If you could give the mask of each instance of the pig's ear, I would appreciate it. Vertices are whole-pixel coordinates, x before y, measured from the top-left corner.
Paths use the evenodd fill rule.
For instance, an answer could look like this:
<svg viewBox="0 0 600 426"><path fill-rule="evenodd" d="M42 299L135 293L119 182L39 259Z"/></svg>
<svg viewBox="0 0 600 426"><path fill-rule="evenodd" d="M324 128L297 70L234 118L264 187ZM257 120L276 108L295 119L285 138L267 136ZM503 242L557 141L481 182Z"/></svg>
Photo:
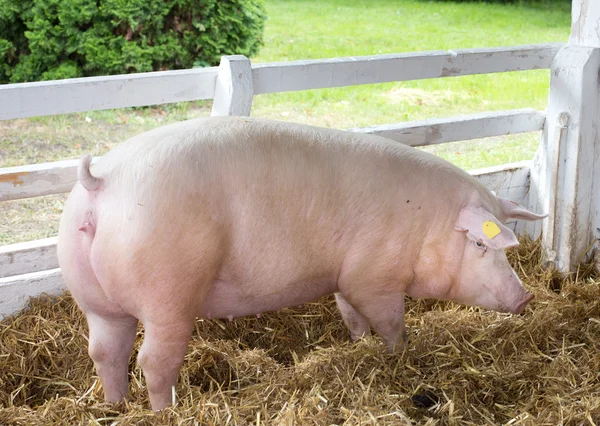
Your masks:
<svg viewBox="0 0 600 426"><path fill-rule="evenodd" d="M507 219L512 218L526 220L531 221L543 219L548 216L547 214L543 215L539 215L531 212L526 209L522 206L515 202L501 197L495 196L499 202L501 207L504 214Z"/></svg>
<svg viewBox="0 0 600 426"><path fill-rule="evenodd" d="M458 231L466 232L469 239L483 243L490 248L496 250L517 246L519 243L514 233L486 210L481 207L465 207L460 212L457 220L454 229Z"/></svg>

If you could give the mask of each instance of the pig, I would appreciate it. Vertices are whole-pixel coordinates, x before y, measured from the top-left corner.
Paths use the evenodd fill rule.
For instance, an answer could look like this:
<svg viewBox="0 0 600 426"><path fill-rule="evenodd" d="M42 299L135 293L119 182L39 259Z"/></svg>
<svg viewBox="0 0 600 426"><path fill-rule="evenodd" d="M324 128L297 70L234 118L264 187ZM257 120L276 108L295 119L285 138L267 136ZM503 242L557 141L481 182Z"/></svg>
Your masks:
<svg viewBox="0 0 600 426"><path fill-rule="evenodd" d="M391 352L405 347L404 298L437 298L504 312L520 313L534 296L526 291L508 262L504 250L519 244L513 232L502 223L511 218L536 220L544 218L513 202L494 195L466 172L433 155L378 136L254 118L216 117L195 119L161 127L126 140L91 166L91 155L83 156L78 167L78 180L64 206L58 237L58 258L65 282L89 324L89 352L109 403L122 400L128 393L128 365L139 320L146 332L137 360L144 373L152 409L160 410L169 405L197 318L234 318L295 306L333 293L353 341L370 332L371 326Z"/></svg>

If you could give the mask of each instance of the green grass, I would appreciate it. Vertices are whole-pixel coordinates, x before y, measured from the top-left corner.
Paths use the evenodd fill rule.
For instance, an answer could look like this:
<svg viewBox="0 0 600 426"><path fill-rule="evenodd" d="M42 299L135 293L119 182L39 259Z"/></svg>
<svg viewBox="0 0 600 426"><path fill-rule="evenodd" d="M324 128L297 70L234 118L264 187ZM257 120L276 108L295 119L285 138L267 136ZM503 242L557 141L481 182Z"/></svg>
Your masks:
<svg viewBox="0 0 600 426"><path fill-rule="evenodd" d="M408 0L339 0L335 1L267 0L268 19L265 34L265 45L253 62L267 62L430 50L482 47L563 41L567 41L570 24L568 5L560 4L550 9L479 3L432 2ZM340 128L348 128L477 112L528 107L545 109L549 79L549 70L532 71L426 80L285 93L255 96L252 115ZM196 102L154 109L106 111L27 120L31 127L21 125L17 130L9 123L0 123L0 128L6 135L0 143L0 165L11 165L53 160L67 156L75 156L93 146L97 154L128 136L166 123L209 113L210 102ZM442 154L461 167L469 168L504 163L507 157L500 148L497 156L491 157L476 142L468 162L459 156L450 155L447 149L427 148ZM517 145L522 155L517 160L531 157L537 145L538 135L512 136L511 152Z"/></svg>
<svg viewBox="0 0 600 426"><path fill-rule="evenodd" d="M420 51L499 46L567 41L570 27L570 12L565 5L557 5L553 10L496 4L374 0L360 1L334 1L322 2L272 0L267 2L269 16L264 47L255 62L265 62ZM549 82L549 70L532 71L403 82L255 96L253 114L332 127L347 128L497 110L524 108L545 109ZM477 141L426 148L448 159L460 167L471 169L531 158L538 146L539 133L495 139L493 156L490 152L488 141Z"/></svg>
<svg viewBox="0 0 600 426"><path fill-rule="evenodd" d="M268 15L264 46L253 62L269 62L433 50L440 50L567 41L570 28L569 5L560 4L544 8L478 3L460 3L405 0L266 0ZM403 82L263 95L254 97L252 115L337 128L350 128L479 112L530 107L543 110L546 106L549 82L549 70L532 71ZM151 108L103 111L0 122L0 167L76 158L86 151L99 156L119 142L135 134L167 123L209 114L211 102L190 102ZM425 149L448 159L464 169L471 169L532 158L538 145L539 132L527 134L432 146ZM36 208L34 199L27 202L0 203L0 217L28 217ZM19 226L0 226L0 244L24 239L21 231L29 226L27 220L19 220ZM47 211L53 234L59 211L54 200L39 207ZM47 229L39 232L42 237L48 234Z"/></svg>

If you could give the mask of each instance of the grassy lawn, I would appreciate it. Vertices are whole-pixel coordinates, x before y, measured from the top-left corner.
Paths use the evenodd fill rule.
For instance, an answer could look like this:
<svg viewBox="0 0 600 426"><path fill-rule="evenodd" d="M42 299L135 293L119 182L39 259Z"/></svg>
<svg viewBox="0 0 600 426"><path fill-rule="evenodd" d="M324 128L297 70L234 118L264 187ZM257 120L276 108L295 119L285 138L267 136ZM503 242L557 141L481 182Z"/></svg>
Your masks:
<svg viewBox="0 0 600 426"><path fill-rule="evenodd" d="M514 6L405 0L320 0L265 0L269 17L265 33L265 44L254 62L266 62L446 49L485 47L564 41L568 39L570 24L569 10L562 5L544 9ZM545 109L550 71L541 70L490 75L473 76L263 95L255 97L252 115L340 128L348 128L487 111L529 107ZM103 111L0 122L0 167L76 158L85 151L100 155L129 136L167 123L209 114L211 102L191 102L152 108ZM540 136L535 133L487 140L440 145L426 148L466 169L470 169L532 158ZM9 219L0 221L0 244L55 234L62 197L46 200L28 200L0 204L0 217Z"/></svg>

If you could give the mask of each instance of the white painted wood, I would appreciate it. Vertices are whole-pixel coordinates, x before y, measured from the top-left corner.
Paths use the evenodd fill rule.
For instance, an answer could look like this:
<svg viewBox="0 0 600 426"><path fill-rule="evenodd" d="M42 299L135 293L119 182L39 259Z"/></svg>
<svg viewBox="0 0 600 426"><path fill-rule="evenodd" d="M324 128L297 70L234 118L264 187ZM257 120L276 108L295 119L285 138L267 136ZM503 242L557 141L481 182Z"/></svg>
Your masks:
<svg viewBox="0 0 600 426"><path fill-rule="evenodd" d="M172 103L213 98L217 72L217 67L182 70L154 72L109 76L93 77L26 83L0 85L0 120L37 116L52 115L117 108Z"/></svg>
<svg viewBox="0 0 600 426"><path fill-rule="evenodd" d="M563 43L545 44L479 49L463 49L451 51L435 51L356 57L294 61L286 63L253 64L253 76L254 94L281 92L398 81L417 80L442 77L549 68L554 57Z"/></svg>
<svg viewBox="0 0 600 426"><path fill-rule="evenodd" d="M540 146L535 158L531 179L530 208L536 211L549 212L551 199L554 206L551 213L554 218L554 224L547 219L542 224L532 223L526 228L535 238L543 231L543 242L548 261L563 272L571 272L588 253L588 249L597 245L595 238L596 228L600 227L600 201L597 195L600 184L600 103L598 73L600 66L600 48L593 48L569 45L559 51L553 63L546 123ZM566 113L570 119L565 129L561 127L559 117ZM558 149L554 146L559 141Z"/></svg>
<svg viewBox="0 0 600 426"><path fill-rule="evenodd" d="M0 278L47 270L59 267L56 251L56 244L57 238L53 237L40 240L24 242L10 245L0 246Z"/></svg>
<svg viewBox="0 0 600 426"><path fill-rule="evenodd" d="M480 182L489 189L495 192L497 196L503 197L516 202L522 205L527 205L528 201L528 197L530 174L530 170L532 163L530 160L474 170L470 172L473 176L477 177ZM506 225L518 234L522 234L526 222L519 220L509 220Z"/></svg>
<svg viewBox="0 0 600 426"><path fill-rule="evenodd" d="M77 181L77 175L76 171L79 160L66 160L63 161L38 164L5 168L0 168L0 202L3 201L69 192Z"/></svg>
<svg viewBox="0 0 600 426"><path fill-rule="evenodd" d="M532 162L528 160L496 166L471 170L469 173L480 181L485 186L490 190L495 192L499 196L509 198L514 201L520 203L525 199L529 184L530 169Z"/></svg>
<svg viewBox="0 0 600 426"><path fill-rule="evenodd" d="M596 0L572 0L572 25L569 43L573 45L577 45L589 47L600 47L600 1Z"/></svg>
<svg viewBox="0 0 600 426"><path fill-rule="evenodd" d="M465 140L542 130L545 119L545 113L531 109L519 109L521 110L493 112L445 118L384 125L350 130L354 132L379 135L412 146L423 146Z"/></svg>
<svg viewBox="0 0 600 426"><path fill-rule="evenodd" d="M21 275L13 277L0 278L0 319L6 316L13 315L26 307L30 297L36 297L44 293L50 295L58 295L66 288L59 268L50 270Z"/></svg>
<svg viewBox="0 0 600 426"><path fill-rule="evenodd" d="M240 55L235 55L231 56L222 56L216 83L212 111L212 116L250 116L253 97L253 91L252 68L250 61L247 57Z"/></svg>
<svg viewBox="0 0 600 426"><path fill-rule="evenodd" d="M251 79L248 70L250 64L248 59L240 55L224 57L218 83L216 67L197 69L82 78L40 82L0 85L0 120L116 108L160 104L213 98L217 92L215 115L248 115L252 100L252 85L255 94L394 81L543 68L547 68L561 44L546 44L486 49L472 49L358 57L254 65Z"/></svg>
<svg viewBox="0 0 600 426"><path fill-rule="evenodd" d="M536 131L542 128L544 120L544 113L530 109L507 111L477 114L465 116L402 123L351 130L356 132L377 134L412 146L419 146L524 132ZM3 201L69 192L76 182L77 159L57 162L0 169L0 201Z"/></svg>
<svg viewBox="0 0 600 426"><path fill-rule="evenodd" d="M563 112L558 115L556 127L554 135L554 139L549 145L551 151L549 154L553 163L549 164L550 170L550 179L549 190L547 194L548 200L548 215L543 232L546 245L548 247L555 245L558 223L557 218L559 214L558 209L558 200L559 196L558 191L559 187L559 183L558 179L561 167L560 160L561 158L560 153L566 133L566 131L570 117L567 112ZM556 261L556 252L553 250L547 250L545 254L546 260L553 263Z"/></svg>

